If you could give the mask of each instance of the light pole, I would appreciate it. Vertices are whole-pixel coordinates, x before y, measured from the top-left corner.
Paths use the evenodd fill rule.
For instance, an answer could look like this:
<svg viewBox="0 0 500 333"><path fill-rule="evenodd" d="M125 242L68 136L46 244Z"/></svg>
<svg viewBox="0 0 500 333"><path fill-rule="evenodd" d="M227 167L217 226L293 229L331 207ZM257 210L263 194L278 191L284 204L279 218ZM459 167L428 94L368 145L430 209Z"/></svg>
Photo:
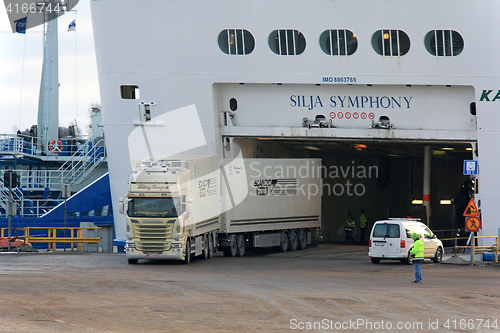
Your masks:
<svg viewBox="0 0 500 333"><path fill-rule="evenodd" d="M8 252L12 251L11 250L11 217L13 213L12 210L12 201L13 203L12 196L12 191L11 187L12 183L12 173L9 169L8 174L9 180L8 189L9 193L8 206Z"/></svg>
<svg viewBox="0 0 500 333"><path fill-rule="evenodd" d="M67 213L67 197L71 196L71 185L69 184L63 184L62 189L62 195L64 199L64 238L66 238L66 229L67 223L66 225ZM66 248L66 242L64 242L64 252Z"/></svg>

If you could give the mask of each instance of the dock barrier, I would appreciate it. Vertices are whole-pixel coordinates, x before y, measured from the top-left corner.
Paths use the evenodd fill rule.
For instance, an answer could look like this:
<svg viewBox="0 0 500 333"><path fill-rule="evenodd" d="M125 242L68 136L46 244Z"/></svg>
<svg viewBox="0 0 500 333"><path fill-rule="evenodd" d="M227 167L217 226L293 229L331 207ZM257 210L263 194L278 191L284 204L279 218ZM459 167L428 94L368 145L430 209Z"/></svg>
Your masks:
<svg viewBox="0 0 500 333"><path fill-rule="evenodd" d="M455 254L457 249L470 249L472 253L472 262L470 263L474 264L475 262L475 254L490 253L490 252L494 255L495 261L495 263L498 263L498 236L474 236L472 243L472 246L455 246ZM478 239L481 238L485 239L490 238L495 240L495 243L493 245L483 246L479 246L475 245L476 241L476 239Z"/></svg>
<svg viewBox="0 0 500 333"><path fill-rule="evenodd" d="M17 238L23 238L26 244L41 243L47 243L48 250L56 251L56 245L60 243L71 243L70 249L73 251L76 244L76 251L83 252L83 243L98 243L101 239L101 237L83 237L84 230L95 230L102 229L99 227L28 227L26 228L11 228L17 230L24 231L24 235L16 235ZM42 233L32 234L31 232L36 230L36 231L47 230L47 233ZM9 228L1 228L1 237L4 238L5 231ZM69 237L66 236L66 231L69 231ZM64 237L60 235L64 233Z"/></svg>

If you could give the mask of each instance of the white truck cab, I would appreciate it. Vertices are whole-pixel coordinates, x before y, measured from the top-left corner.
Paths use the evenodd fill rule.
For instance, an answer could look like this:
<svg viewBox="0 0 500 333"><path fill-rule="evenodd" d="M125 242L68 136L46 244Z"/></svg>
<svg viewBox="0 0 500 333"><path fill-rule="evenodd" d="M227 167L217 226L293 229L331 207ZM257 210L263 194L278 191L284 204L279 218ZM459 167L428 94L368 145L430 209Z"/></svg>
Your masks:
<svg viewBox="0 0 500 333"><path fill-rule="evenodd" d="M432 259L436 263L440 262L444 253L444 247L442 243L426 225L415 219L407 218L395 218L393 219L383 220L375 222L371 231L369 243L369 256L374 264L378 263L383 259L394 259L411 264L413 259L410 254L410 250L414 242L412 238L413 233L416 233L424 243L425 248L424 253L424 258Z"/></svg>
<svg viewBox="0 0 500 333"><path fill-rule="evenodd" d="M138 160L133 162L136 166L130 178L126 209L120 205L120 212L126 215L127 239L125 249L127 259L130 264L137 264L139 259L163 259L182 260L188 265L192 256L203 255L204 259L211 259L217 237L217 232L220 227L219 216L220 208L220 194L218 185L220 181L219 157L208 156L195 158L155 160ZM197 205L192 205L195 199Z"/></svg>

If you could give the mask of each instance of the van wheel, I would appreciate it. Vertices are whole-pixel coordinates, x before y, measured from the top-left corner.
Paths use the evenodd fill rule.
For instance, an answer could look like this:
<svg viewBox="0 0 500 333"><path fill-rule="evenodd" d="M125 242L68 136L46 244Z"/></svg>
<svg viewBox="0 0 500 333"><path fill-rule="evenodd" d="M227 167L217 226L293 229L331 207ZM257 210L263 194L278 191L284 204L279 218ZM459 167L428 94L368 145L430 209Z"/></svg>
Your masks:
<svg viewBox="0 0 500 333"><path fill-rule="evenodd" d="M440 247L438 247L438 249L436 251L434 258L432 259L434 263L440 263L442 261L443 253L443 249Z"/></svg>
<svg viewBox="0 0 500 333"><path fill-rule="evenodd" d="M377 264L380 263L380 258L373 258L372 256L371 261L373 264Z"/></svg>
<svg viewBox="0 0 500 333"><path fill-rule="evenodd" d="M413 259L410 252L408 252L408 255L406 260L406 264L411 265L413 264Z"/></svg>

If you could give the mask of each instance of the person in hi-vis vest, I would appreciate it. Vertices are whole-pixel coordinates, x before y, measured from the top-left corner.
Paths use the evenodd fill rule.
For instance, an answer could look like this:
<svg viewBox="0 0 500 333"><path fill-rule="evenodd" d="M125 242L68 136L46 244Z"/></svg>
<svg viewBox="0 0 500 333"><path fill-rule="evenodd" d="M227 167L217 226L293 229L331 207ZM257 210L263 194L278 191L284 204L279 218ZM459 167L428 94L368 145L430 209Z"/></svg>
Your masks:
<svg viewBox="0 0 500 333"><path fill-rule="evenodd" d="M415 256L414 257L413 262L415 270L415 279L412 283L422 283L421 264L423 262L424 258L424 245L423 241L419 239L419 236L415 233L413 233L412 237L414 241L413 247L411 249L411 254Z"/></svg>

